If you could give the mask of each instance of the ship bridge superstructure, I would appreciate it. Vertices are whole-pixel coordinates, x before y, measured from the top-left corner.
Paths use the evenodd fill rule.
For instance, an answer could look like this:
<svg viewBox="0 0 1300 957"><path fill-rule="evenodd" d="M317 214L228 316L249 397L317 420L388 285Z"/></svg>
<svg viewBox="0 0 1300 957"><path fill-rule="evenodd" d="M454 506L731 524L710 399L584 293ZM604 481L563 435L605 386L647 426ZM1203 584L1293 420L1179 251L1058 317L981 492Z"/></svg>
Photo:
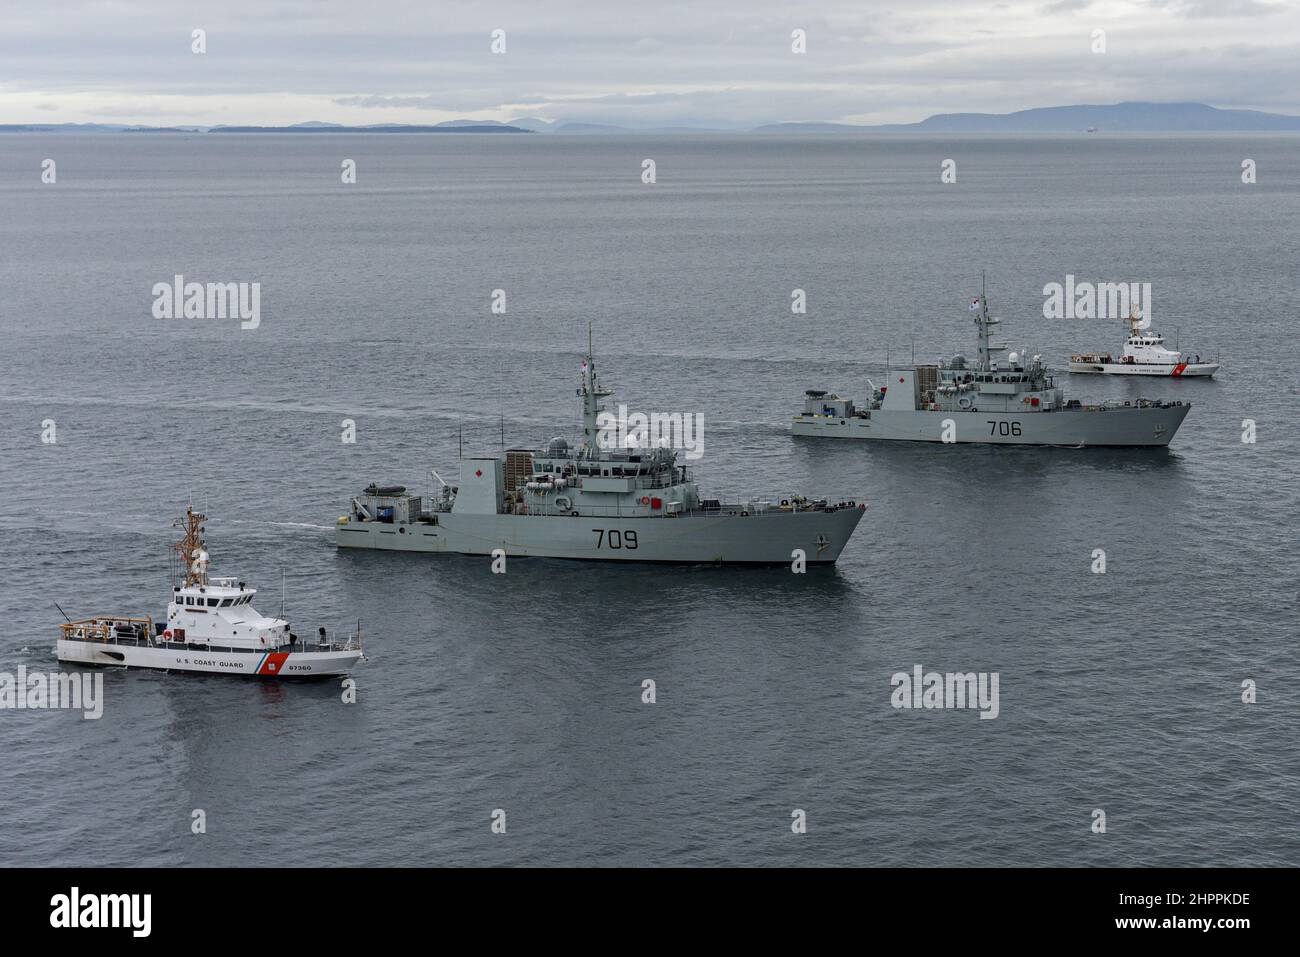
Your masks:
<svg viewBox="0 0 1300 957"><path fill-rule="evenodd" d="M815 395L816 389L808 393L805 414L845 416L881 410L942 412L1050 412L1066 406L1064 395L1039 355L1029 356L1009 351L1008 346L992 342L992 331L1001 321L990 315L984 291L971 304L972 317L977 329L977 358L972 362L960 353L940 363L887 372L887 380L880 385L870 383L872 391L867 407L861 411L837 396L831 401Z"/></svg>
<svg viewBox="0 0 1300 957"><path fill-rule="evenodd" d="M562 437L553 438L544 446L530 452L511 450L504 457L502 511L523 515L573 515L668 516L687 512L700 506L699 492L689 468L677 464L677 450L670 447L651 447L643 443L621 448L602 442L601 415L606 410L601 401L615 393L600 384L590 340L580 365L580 379L576 394L582 401L583 442L575 447Z"/></svg>
<svg viewBox="0 0 1300 957"><path fill-rule="evenodd" d="M173 525L182 530L182 538L172 546L181 564L181 582L173 585L173 594L167 609L166 637L194 643L217 644L230 647L273 648L290 642L289 622L284 619L264 616L253 607L252 601L257 592L236 577L216 577L209 575L210 559L204 539L206 516L191 509Z"/></svg>

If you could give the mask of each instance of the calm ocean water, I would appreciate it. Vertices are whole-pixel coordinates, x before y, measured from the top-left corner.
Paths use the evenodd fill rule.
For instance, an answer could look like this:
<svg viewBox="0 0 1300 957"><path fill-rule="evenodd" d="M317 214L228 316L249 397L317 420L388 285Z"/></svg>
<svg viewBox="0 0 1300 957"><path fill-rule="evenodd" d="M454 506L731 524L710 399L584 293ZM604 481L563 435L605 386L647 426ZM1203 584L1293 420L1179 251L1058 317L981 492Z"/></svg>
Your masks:
<svg viewBox="0 0 1300 957"><path fill-rule="evenodd" d="M9 135L0 140L0 304L4 375L0 389L0 671L51 669L59 611L160 613L167 597L170 523L191 499L206 510L214 569L260 585L262 611L284 609L300 632L363 621L370 659L357 673L358 703L342 705L339 687L108 671L102 720L61 712L0 711L0 862L7 864L710 864L785 865L1300 864L1300 694L1297 670L1297 263L1300 259L1300 139L1284 136L947 138L141 135ZM590 321L604 378L635 408L705 414L701 487L728 495L804 491L866 499L871 507L835 570L815 573L519 561L495 577L483 559L336 552L331 523L368 481L426 487L428 468L455 475L459 430L470 453L540 441L576 430L575 370ZM1190 398L1194 409L1168 451L882 446L791 439L787 420L812 385L861 395L886 365L974 349L966 306L984 272L1004 337L1059 366L1072 350L1119 347L1122 323L1041 318L1043 284L1066 279L1152 282L1155 326L1184 349L1224 358L1214 382L1059 379L1075 397ZM889 676L919 664L932 671L998 671L1001 714L894 711ZM261 282L261 324L151 318L152 285L180 273L193 280ZM807 290L808 315L790 315L793 288ZM1240 183L1241 159L1257 161L1258 184ZM57 185L40 184L43 158L57 160ZM942 159L957 161L958 183L939 183ZM1106 549L1108 574L1091 574L1092 549ZM791 834L792 809L807 811L808 834ZM191 810L207 812L207 834L190 834ZM358 183L339 182L343 159L357 161ZM645 157L656 159L658 184L639 181ZM507 315L488 311L496 288L507 290ZM658 683L657 704L640 703L644 678ZM340 442L342 419L357 422L356 445ZM1107 834L1090 833L1093 809L1106 811ZM1240 702L1244 679L1258 683L1258 703ZM41 444L43 420L56 421L57 445ZM495 808L507 811L506 835L489 830ZM1258 442L1241 443L1245 418L1257 422Z"/></svg>

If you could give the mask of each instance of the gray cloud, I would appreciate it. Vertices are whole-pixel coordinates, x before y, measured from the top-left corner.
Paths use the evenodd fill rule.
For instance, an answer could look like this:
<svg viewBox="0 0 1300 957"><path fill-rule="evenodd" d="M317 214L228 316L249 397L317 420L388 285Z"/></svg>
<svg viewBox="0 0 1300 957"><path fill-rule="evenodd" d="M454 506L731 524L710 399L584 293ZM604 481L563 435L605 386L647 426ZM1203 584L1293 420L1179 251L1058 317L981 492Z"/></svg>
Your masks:
<svg viewBox="0 0 1300 957"><path fill-rule="evenodd" d="M1129 99L1200 100L1223 106L1300 112L1300 71L1295 65L1300 16L1294 6L1263 0L1027 0L987 6L947 0L917 0L905 5L874 0L826 0L803 8L769 0L612 5L576 0L543 4L510 0L492 5L280 0L227 0L222 4L151 1L106 3L78 0L58 6L19 0L8 4L0 45L0 122L48 119L52 109L69 122L105 118L151 122L428 122L464 116L504 120L520 115L630 125L745 125L788 120L911 121L941 111L1007 111L1034 106ZM792 54L789 35L795 27L808 31L808 53ZM489 50L491 30L505 29L508 53L496 57ZM207 30L208 54L190 53L190 30ZM1107 31L1107 53L1089 52L1093 29Z"/></svg>
<svg viewBox="0 0 1300 957"><path fill-rule="evenodd" d="M1263 16L1283 13L1286 9L1285 4L1280 2L1265 2L1265 0L1152 0L1151 6L1170 11L1179 16L1190 18L1214 18L1218 19Z"/></svg>

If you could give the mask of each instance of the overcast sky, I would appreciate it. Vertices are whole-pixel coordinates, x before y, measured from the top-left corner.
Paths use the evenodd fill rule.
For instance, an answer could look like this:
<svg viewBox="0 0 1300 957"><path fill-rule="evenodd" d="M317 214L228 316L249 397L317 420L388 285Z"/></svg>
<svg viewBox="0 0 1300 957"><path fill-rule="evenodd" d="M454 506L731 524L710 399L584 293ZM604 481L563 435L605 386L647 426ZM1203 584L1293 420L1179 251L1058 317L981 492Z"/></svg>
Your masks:
<svg viewBox="0 0 1300 957"><path fill-rule="evenodd" d="M344 2L340 0L226 0L204 3L161 0L0 0L0 122L123 122L152 124L279 124L315 120L345 123L430 123L465 117L505 120L523 116L629 125L747 126L782 121L911 122L940 111L1006 112L1028 107L1133 100L1192 101L1300 115L1300 0L1045 0L1003 3L847 0L702 2L535 0L527 2ZM207 54L191 53L191 32L206 30ZM506 54L491 53L491 32L505 30ZM807 53L790 52L795 28L807 33ZM1093 30L1105 30L1106 53L1092 53Z"/></svg>

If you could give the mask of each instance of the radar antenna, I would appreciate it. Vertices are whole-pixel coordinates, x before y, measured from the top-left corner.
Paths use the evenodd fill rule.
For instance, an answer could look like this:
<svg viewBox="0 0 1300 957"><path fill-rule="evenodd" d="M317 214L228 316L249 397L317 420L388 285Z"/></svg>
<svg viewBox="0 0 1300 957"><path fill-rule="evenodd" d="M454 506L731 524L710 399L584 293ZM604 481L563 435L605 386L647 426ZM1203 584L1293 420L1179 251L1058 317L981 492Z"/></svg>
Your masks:
<svg viewBox="0 0 1300 957"><path fill-rule="evenodd" d="M174 521L173 527L183 530L183 538L171 546L179 557L184 575L183 586L201 585L206 586L208 582L207 572L209 559L202 536L205 530L204 526L207 516L193 511L192 506L188 506L185 516Z"/></svg>
<svg viewBox="0 0 1300 957"><path fill-rule="evenodd" d="M1130 326L1130 338L1139 336L1143 320L1137 307L1131 307L1127 320Z"/></svg>

